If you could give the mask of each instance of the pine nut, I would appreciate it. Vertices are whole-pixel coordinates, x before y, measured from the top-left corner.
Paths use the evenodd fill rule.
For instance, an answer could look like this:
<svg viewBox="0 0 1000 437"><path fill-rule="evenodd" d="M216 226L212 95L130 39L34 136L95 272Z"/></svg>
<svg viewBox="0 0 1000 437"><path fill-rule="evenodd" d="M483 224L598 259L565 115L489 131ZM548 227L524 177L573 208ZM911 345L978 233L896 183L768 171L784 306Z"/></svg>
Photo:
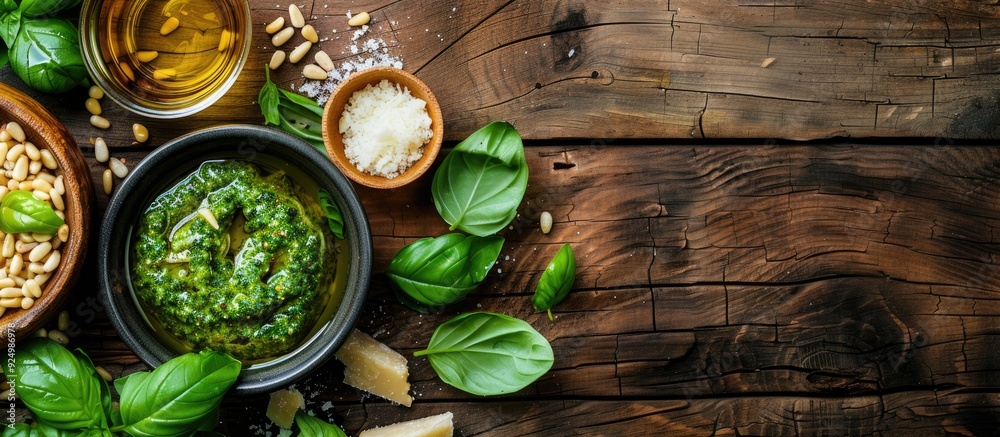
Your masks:
<svg viewBox="0 0 1000 437"><path fill-rule="evenodd" d="M165 36L176 30L179 26L179 19L176 17L169 17L164 23L161 27L160 32L161 36Z"/></svg>
<svg viewBox="0 0 1000 437"><path fill-rule="evenodd" d="M5 124L4 126L0 126L0 142L5 142L9 141L13 139L11 135L6 131L6 129Z"/></svg>
<svg viewBox="0 0 1000 437"><path fill-rule="evenodd" d="M553 218L551 214L547 211L541 213L540 218L540 227L543 234L548 234L552 227L553 222Z"/></svg>
<svg viewBox="0 0 1000 437"><path fill-rule="evenodd" d="M7 259L11 258L14 254L16 250L16 242L13 234L7 234L4 239L2 249L2 253L3 258Z"/></svg>
<svg viewBox="0 0 1000 437"><path fill-rule="evenodd" d="M23 143L17 144L10 148L6 154L6 161L15 162L25 150L25 147Z"/></svg>
<svg viewBox="0 0 1000 437"><path fill-rule="evenodd" d="M52 235L36 233L31 233L32 237L36 242L41 243L50 241L53 237Z"/></svg>
<svg viewBox="0 0 1000 437"><path fill-rule="evenodd" d="M37 275L32 279L40 286L44 286L45 282L51 277L51 273L47 273L43 274Z"/></svg>
<svg viewBox="0 0 1000 437"><path fill-rule="evenodd" d="M93 115L102 115L102 108L98 100L93 98L88 98L85 102L85 106L88 112L89 112Z"/></svg>
<svg viewBox="0 0 1000 437"><path fill-rule="evenodd" d="M147 128L143 125L138 123L134 123L132 127L132 131L135 138L137 142L142 143L146 142L149 138L149 133Z"/></svg>
<svg viewBox="0 0 1000 437"><path fill-rule="evenodd" d="M112 191L113 187L113 172L109 169L105 169L102 175L103 187L105 194L110 195Z"/></svg>
<svg viewBox="0 0 1000 437"><path fill-rule="evenodd" d="M0 290L0 298L5 298L5 299L21 297L23 298L24 296L22 288L18 287L10 286L12 287L6 287ZM9 280L13 284L14 280Z"/></svg>
<svg viewBox="0 0 1000 437"><path fill-rule="evenodd" d="M321 50L322 51L317 52L314 57L318 65L328 72L329 72L335 69L335 65L332 60L326 52Z"/></svg>
<svg viewBox="0 0 1000 437"><path fill-rule="evenodd" d="M176 77L177 73L176 69L170 68L165 69L160 69L154 70L153 75L154 80L163 80L170 79Z"/></svg>
<svg viewBox="0 0 1000 437"><path fill-rule="evenodd" d="M355 15L349 19L348 24L353 27L361 26L366 24L370 22L370 17L369 13L365 12L360 13Z"/></svg>
<svg viewBox="0 0 1000 437"><path fill-rule="evenodd" d="M120 62L119 67L122 72L129 80L134 82L135 80L135 76L133 71L130 66L126 63L124 62Z"/></svg>
<svg viewBox="0 0 1000 437"><path fill-rule="evenodd" d="M35 279L30 279L25 281L25 283L22 288L26 290L30 293L32 297L36 299L40 298L42 294L42 290L40 286ZM61 313L59 317L60 321L59 326L61 330L63 330L61 321L62 319ZM67 318L68 320L68 312L66 312Z"/></svg>
<svg viewBox="0 0 1000 437"><path fill-rule="evenodd" d="M294 28L288 27L273 35L272 39L272 43L275 47L279 47L286 43L294 34Z"/></svg>
<svg viewBox="0 0 1000 437"><path fill-rule="evenodd" d="M288 58L289 62L293 63L293 64L298 62L305 57L305 56L312 47L312 43L308 41L305 41L295 48L290 54Z"/></svg>
<svg viewBox="0 0 1000 437"><path fill-rule="evenodd" d="M276 50L273 54L270 61L269 66L270 70L275 70L281 66L284 61L286 57L286 53L281 50Z"/></svg>
<svg viewBox="0 0 1000 437"><path fill-rule="evenodd" d="M7 186L10 191L18 190L19 188L19 182L12 179L8 181Z"/></svg>
<svg viewBox="0 0 1000 437"><path fill-rule="evenodd" d="M37 161L41 157L39 149L32 143L27 141L23 143L25 148L25 152L29 158L29 159Z"/></svg>
<svg viewBox="0 0 1000 437"><path fill-rule="evenodd" d="M305 25L301 31L301 35L307 40L314 44L319 42L318 33L312 25Z"/></svg>
<svg viewBox="0 0 1000 437"><path fill-rule="evenodd" d="M199 208L198 212L215 230L219 230L219 224L216 218L213 213L209 209L205 208Z"/></svg>
<svg viewBox="0 0 1000 437"><path fill-rule="evenodd" d="M35 248L39 244L37 242L33 242L27 243L22 241L15 242L15 251L21 254L29 252Z"/></svg>
<svg viewBox="0 0 1000 437"><path fill-rule="evenodd" d="M113 377L104 367L100 366L96 366L95 369L99 376L107 382L112 382L113 378Z"/></svg>
<svg viewBox="0 0 1000 437"><path fill-rule="evenodd" d="M69 228L67 224L64 224L58 228L57 233L58 240L64 243L67 242L69 235Z"/></svg>
<svg viewBox="0 0 1000 437"><path fill-rule="evenodd" d="M50 253L52 249L52 245L48 242L44 242L36 245L30 252L28 256L29 261L33 263L38 262L45 258Z"/></svg>
<svg viewBox="0 0 1000 437"><path fill-rule="evenodd" d="M15 281L15 285L19 287L22 287L26 280L24 277L15 275L10 277Z"/></svg>
<svg viewBox="0 0 1000 437"><path fill-rule="evenodd" d="M21 303L23 296L22 297L4 298L0 298L0 307L9 308L21 308Z"/></svg>
<svg viewBox="0 0 1000 437"><path fill-rule="evenodd" d="M48 258L43 265L44 273L50 273L54 271L58 267L61 260L61 253L57 250L53 250Z"/></svg>
<svg viewBox="0 0 1000 437"><path fill-rule="evenodd" d="M15 140L22 143L26 140L26 135L22 128L18 123L12 121L6 124L6 129L9 135Z"/></svg>
<svg viewBox="0 0 1000 437"><path fill-rule="evenodd" d="M128 167L123 163L119 160L115 158L111 158L109 161L109 166L114 175L120 178L125 178L128 174Z"/></svg>
<svg viewBox="0 0 1000 437"><path fill-rule="evenodd" d="M63 211L65 210L65 204L64 200L60 194L53 188L48 191L49 198L56 210Z"/></svg>
<svg viewBox="0 0 1000 437"><path fill-rule="evenodd" d="M301 11L298 6L294 4L289 4L289 15L290 21L292 26L296 28L302 28L305 24L305 20L303 15Z"/></svg>
<svg viewBox="0 0 1000 437"><path fill-rule="evenodd" d="M68 310L64 310L59 313L57 320L57 330L64 331L68 330L70 321L70 314ZM33 282L32 280L28 282Z"/></svg>
<svg viewBox="0 0 1000 437"><path fill-rule="evenodd" d="M60 344L60 345L65 346L69 343L68 337L63 333L57 330L52 330L48 332L48 338L53 341Z"/></svg>
<svg viewBox="0 0 1000 437"><path fill-rule="evenodd" d="M158 57L158 51L138 51L135 55L137 60L143 63L147 63L152 61Z"/></svg>
<svg viewBox="0 0 1000 437"><path fill-rule="evenodd" d="M23 297L21 303L21 308L25 310L27 310L31 308L34 304L35 303L35 299L28 297Z"/></svg>
<svg viewBox="0 0 1000 437"><path fill-rule="evenodd" d="M108 161L109 157L109 150L106 141L102 138L98 137L95 141L95 157L97 161L103 163Z"/></svg>
<svg viewBox="0 0 1000 437"><path fill-rule="evenodd" d="M101 129L106 129L110 128L110 121L103 117L98 115L92 115L90 118L90 123L95 127Z"/></svg>
<svg viewBox="0 0 1000 437"><path fill-rule="evenodd" d="M20 233L16 235L17 239L25 243L34 243L35 241L31 235L32 234L26 233Z"/></svg>
<svg viewBox="0 0 1000 437"><path fill-rule="evenodd" d="M4 156L5 157L11 146L15 144L15 143L3 141L1 142L0 143L0 156Z"/></svg>
<svg viewBox="0 0 1000 437"><path fill-rule="evenodd" d="M21 155L17 160L14 167L12 175L12 179L19 181L24 181L28 175L28 171L29 161L27 156Z"/></svg>
<svg viewBox="0 0 1000 437"><path fill-rule="evenodd" d="M29 278L32 278L38 274L42 274L45 273L43 263L29 263L27 269L29 273Z"/></svg>
<svg viewBox="0 0 1000 437"><path fill-rule="evenodd" d="M47 337L47 333L48 331L44 328L40 328L32 334L32 337L39 337L43 338Z"/></svg>
<svg viewBox="0 0 1000 437"><path fill-rule="evenodd" d="M230 46L232 42L232 33L228 30L223 30L220 39L218 47L218 52L225 52Z"/></svg>
<svg viewBox="0 0 1000 437"><path fill-rule="evenodd" d="M63 195L65 194L65 187L64 180L62 175L56 177L53 183L54 188L58 194Z"/></svg>
<svg viewBox="0 0 1000 437"><path fill-rule="evenodd" d="M18 188L16 189L23 191L31 191L31 182L26 180L18 182Z"/></svg>
<svg viewBox="0 0 1000 437"><path fill-rule="evenodd" d="M0 279L0 289L6 288L15 287L16 284L13 279L7 278L2 278L4 279ZM0 290L0 293L2 293L2 290Z"/></svg>
<svg viewBox="0 0 1000 437"><path fill-rule="evenodd" d="M283 28L285 23L284 17L279 16L265 27L265 31L269 34L273 34L277 32Z"/></svg>
<svg viewBox="0 0 1000 437"><path fill-rule="evenodd" d="M53 154L48 149L44 149L40 151L41 155L41 162L43 163L44 167L50 170L56 170L58 167L58 163L55 158Z"/></svg>
<svg viewBox="0 0 1000 437"><path fill-rule="evenodd" d="M23 261L22 255L20 253L16 253L10 258L10 262L8 266L8 275L14 276L18 276L21 272L24 266Z"/></svg>
<svg viewBox="0 0 1000 437"><path fill-rule="evenodd" d="M43 166L43 165L41 161L31 161L28 168L30 176L31 175L38 175L41 170Z"/></svg>
<svg viewBox="0 0 1000 437"><path fill-rule="evenodd" d="M43 179L36 178L36 179L31 181L32 189L37 190L46 191L46 192L52 189L52 185Z"/></svg>
<svg viewBox="0 0 1000 437"><path fill-rule="evenodd" d="M95 85L90 87L88 91L88 97L100 100L99 99L103 98L104 94L103 90L99 87Z"/></svg>
<svg viewBox="0 0 1000 437"><path fill-rule="evenodd" d="M316 80L326 80L328 77L328 73L317 65L313 64L309 64L304 67L303 72L303 76L309 79Z"/></svg>

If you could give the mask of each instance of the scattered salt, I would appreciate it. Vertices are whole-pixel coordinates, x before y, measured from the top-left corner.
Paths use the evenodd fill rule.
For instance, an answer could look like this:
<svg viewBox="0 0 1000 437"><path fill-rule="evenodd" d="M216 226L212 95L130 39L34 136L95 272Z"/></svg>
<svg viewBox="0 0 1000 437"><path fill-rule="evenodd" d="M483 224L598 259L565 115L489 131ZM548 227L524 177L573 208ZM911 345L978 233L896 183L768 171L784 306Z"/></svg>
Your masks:
<svg viewBox="0 0 1000 437"><path fill-rule="evenodd" d="M575 49L570 49L570 51L568 53L568 57L571 58L573 57L575 53Z"/></svg>

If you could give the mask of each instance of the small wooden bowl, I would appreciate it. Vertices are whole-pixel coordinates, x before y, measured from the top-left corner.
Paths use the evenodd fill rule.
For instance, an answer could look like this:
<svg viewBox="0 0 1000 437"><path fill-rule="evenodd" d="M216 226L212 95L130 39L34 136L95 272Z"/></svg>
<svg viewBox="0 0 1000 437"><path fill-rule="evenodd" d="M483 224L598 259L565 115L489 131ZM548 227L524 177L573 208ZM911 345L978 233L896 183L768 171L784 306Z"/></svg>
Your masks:
<svg viewBox="0 0 1000 437"><path fill-rule="evenodd" d="M440 150L443 138L443 118L439 104L430 89L421 81L410 73L396 68L380 66L354 73L338 85L325 105L322 126L323 137L326 149L331 160L350 179L362 185L379 189L388 189L402 186L418 178L431 166ZM347 159L342 135L339 131L339 123L346 104L353 94L368 85L375 85L384 79L405 86L413 96L425 101L428 114L431 119L432 138L424 147L424 155L408 169L397 177L390 179L380 176L375 176L361 171Z"/></svg>
<svg viewBox="0 0 1000 437"><path fill-rule="evenodd" d="M94 194L89 169L73 137L60 122L39 103L21 92L0 82L0 123L17 122L25 132L28 140L41 149L47 149L54 155L59 167L56 173L63 175L65 187L66 221L70 228L70 237L61 247L61 263L43 287L43 294L29 310L7 310L0 319L0 331L5 333L13 329L18 339L29 336L57 315L70 293L83 267L90 233L91 206Z"/></svg>

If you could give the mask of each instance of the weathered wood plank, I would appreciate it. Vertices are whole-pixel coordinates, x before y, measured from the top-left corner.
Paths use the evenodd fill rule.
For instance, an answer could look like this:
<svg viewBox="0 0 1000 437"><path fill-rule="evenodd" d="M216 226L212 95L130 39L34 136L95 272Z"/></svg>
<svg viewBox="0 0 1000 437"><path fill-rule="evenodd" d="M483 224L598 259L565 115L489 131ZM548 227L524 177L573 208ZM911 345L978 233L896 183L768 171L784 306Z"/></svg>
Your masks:
<svg viewBox="0 0 1000 437"><path fill-rule="evenodd" d="M328 1L303 5L322 38L310 55L323 48L341 65L370 57L362 43L375 40L432 88L443 106L448 140L460 140L487 122L502 118L514 123L526 138L814 138L876 136L997 138L999 81L997 76L1000 18L997 6L966 0L914 4L904 1L875 3L859 0L773 2L692 0L609 2L591 0L454 2L438 0L366 1L346 5ZM262 26L285 11L286 4L252 0L254 28L252 56L235 87L217 105L191 118L168 121L141 119L105 100L104 107L113 123L111 131L94 130L87 122L82 89L62 96L38 96L81 140L102 134L115 145L130 144L129 126L138 120L152 127L152 146L191 130L227 122L262 123L255 100L263 79L262 67L274 51ZM373 11L372 27L357 40L344 15L349 11ZM277 83L297 88L303 84L300 67L287 65L273 74ZM8 67L0 71L0 80L24 87Z"/></svg>

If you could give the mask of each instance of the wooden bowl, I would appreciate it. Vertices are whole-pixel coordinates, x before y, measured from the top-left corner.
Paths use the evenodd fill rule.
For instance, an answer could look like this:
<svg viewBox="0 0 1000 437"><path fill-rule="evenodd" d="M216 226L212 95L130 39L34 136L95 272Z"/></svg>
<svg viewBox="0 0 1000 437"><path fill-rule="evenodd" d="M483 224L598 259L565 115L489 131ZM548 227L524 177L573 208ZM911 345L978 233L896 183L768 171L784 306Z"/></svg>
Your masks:
<svg viewBox="0 0 1000 437"><path fill-rule="evenodd" d="M17 122L25 132L28 140L41 149L47 149L54 155L59 167L55 174L63 175L66 192L63 197L66 205L66 221L70 229L69 239L61 247L61 263L43 287L43 294L29 310L7 310L0 319L0 332L8 332L13 328L18 338L27 337L46 324L61 311L83 267L88 244L91 214L91 206L94 196L89 169L73 137L60 122L39 103L23 93L0 82L0 123Z"/></svg>
<svg viewBox="0 0 1000 437"><path fill-rule="evenodd" d="M410 73L396 68L380 66L354 73L338 85L325 105L322 126L323 138L329 157L340 170L353 181L372 188L385 189L400 187L418 178L431 166L440 150L443 138L443 118L439 104L430 89L421 81ZM385 177L372 175L361 171L347 159L342 135L339 131L339 123L346 104L353 94L368 85L375 85L384 79L396 84L404 85L411 94L427 103L426 109L431 119L432 138L424 147L424 155L403 173L391 179Z"/></svg>

